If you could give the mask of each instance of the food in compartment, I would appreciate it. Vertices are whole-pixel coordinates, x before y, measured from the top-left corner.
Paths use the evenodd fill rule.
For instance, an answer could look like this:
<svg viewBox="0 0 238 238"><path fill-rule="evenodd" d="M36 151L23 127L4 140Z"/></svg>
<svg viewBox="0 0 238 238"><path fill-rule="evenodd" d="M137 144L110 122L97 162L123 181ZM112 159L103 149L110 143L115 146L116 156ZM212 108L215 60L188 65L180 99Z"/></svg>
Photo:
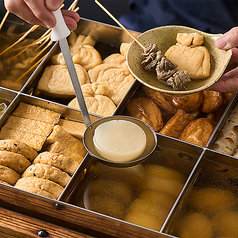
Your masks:
<svg viewBox="0 0 238 238"><path fill-rule="evenodd" d="M75 96L75 92L69 75L67 67L64 65L52 65L48 67L47 67L44 72L37 85L37 89L41 92L48 95L56 97L60 97L71 98ZM89 77L87 72L81 65L75 64L75 68L77 73L80 84L82 85L90 82Z"/></svg>
<svg viewBox="0 0 238 238"><path fill-rule="evenodd" d="M124 114L132 116L142 120L146 122L158 133L183 140L196 145L206 146L209 139L216 125L228 104L234 94L225 95L225 93L218 93L214 91L203 91L180 97L170 96L150 88L144 85L141 85L137 92L130 100L127 104ZM138 102L146 105L139 107L135 102ZM158 112L156 117L154 112ZM150 108L154 110L146 110ZM156 127L156 125L160 125L160 127ZM192 133L194 135L188 135Z"/></svg>
<svg viewBox="0 0 238 238"><path fill-rule="evenodd" d="M149 98L135 98L128 102L127 107L127 112L129 116L135 117L145 122L153 128L153 130L157 132L160 131L163 126L163 120L161 112L159 108L153 100Z"/></svg>
<svg viewBox="0 0 238 238"><path fill-rule="evenodd" d="M20 180L20 174L15 171L12 169L6 166L0 165L0 181L3 181L11 185L14 185L18 180L19 178Z"/></svg>
<svg viewBox="0 0 238 238"><path fill-rule="evenodd" d="M22 155L29 160L32 161L38 154L34 149L26 144L13 139L4 139L0 140L0 151L8 151L20 154Z"/></svg>
<svg viewBox="0 0 238 238"><path fill-rule="evenodd" d="M185 175L178 171L164 165L150 164L138 164L138 165L126 168L114 168L97 163L91 171L92 175L91 179L89 180L83 193L83 204L85 208L127 221L128 222L144 227L159 231L163 224L178 195L181 190L186 179ZM157 179L157 182L151 186L151 179ZM160 181L167 181L167 183L163 185ZM174 187L172 183L178 183Z"/></svg>
<svg viewBox="0 0 238 238"><path fill-rule="evenodd" d="M0 181L14 186L21 189L44 196L55 199L59 197L65 187L79 166L86 154L86 150L81 139L75 137L68 131L72 131L71 125L77 126L84 123L76 122L61 118L61 114L48 109L26 103L20 102L18 106L8 118L5 124L1 129L0 134L0 168ZM82 138L85 126L79 130L72 133L78 137Z"/></svg>
<svg viewBox="0 0 238 238"><path fill-rule="evenodd" d="M112 54L103 59L99 52L95 48L96 41L90 36L78 35L78 36L73 32L69 37L70 49L71 53L79 78L86 104L89 112L95 114L102 116L111 116L122 99L127 92L134 81L135 80L128 68L126 62L126 54L130 44L128 43L121 43L120 48L120 52ZM37 85L37 89L42 93L54 97L64 97L71 98L71 100L68 104L69 107L79 108L75 93L67 71L62 53L51 56L51 65L45 69L45 70ZM62 76L62 71L64 71ZM67 79L65 84L66 77Z"/></svg>
<svg viewBox="0 0 238 238"><path fill-rule="evenodd" d="M85 84L81 86L87 108L90 113L92 113L106 117L112 115L116 109L116 106L109 96L110 92L108 86L104 85L100 85L96 83L91 83L93 84ZM69 102L68 106L75 108L80 108L78 103L77 98L75 98Z"/></svg>
<svg viewBox="0 0 238 238"><path fill-rule="evenodd" d="M70 180L71 178L67 173L55 167L45 164L36 163L31 165L22 173L21 177L36 177L40 178L47 179L56 183L57 183L63 187L65 187Z"/></svg>
<svg viewBox="0 0 238 238"><path fill-rule="evenodd" d="M178 109L176 113L174 115L164 126L160 131L159 133L165 135L170 136L175 138L179 138L181 134L189 123L194 120L194 119L193 115L189 114L184 111L180 109Z"/></svg>
<svg viewBox="0 0 238 238"><path fill-rule="evenodd" d="M228 155L232 155L237 157L237 153L238 141L238 124L237 120L238 110L238 103L234 108L226 121L224 126L219 133L217 138L213 145L212 144L212 149L214 149L214 150Z"/></svg>
<svg viewBox="0 0 238 238"><path fill-rule="evenodd" d="M212 238L213 236L213 227L212 223L210 219L204 215L200 213L192 212L194 213L191 213L182 218L178 226L178 236L182 238L188 238L192 237L197 238Z"/></svg>
<svg viewBox="0 0 238 238"><path fill-rule="evenodd" d="M206 118L199 118L190 122L185 128L182 132L179 137L179 139L193 144L205 147L211 136L215 127L214 128L214 124L210 119Z"/></svg>
<svg viewBox="0 0 238 238"><path fill-rule="evenodd" d="M3 114L7 107L8 106L4 103L0 103L0 116Z"/></svg>
<svg viewBox="0 0 238 238"><path fill-rule="evenodd" d="M51 181L47 179L44 179L33 176L34 177L24 177L19 179L14 186L14 187L19 188L25 190L26 187L34 187L47 192L51 194L54 199L56 199L59 197L63 190L63 187L54 182Z"/></svg>

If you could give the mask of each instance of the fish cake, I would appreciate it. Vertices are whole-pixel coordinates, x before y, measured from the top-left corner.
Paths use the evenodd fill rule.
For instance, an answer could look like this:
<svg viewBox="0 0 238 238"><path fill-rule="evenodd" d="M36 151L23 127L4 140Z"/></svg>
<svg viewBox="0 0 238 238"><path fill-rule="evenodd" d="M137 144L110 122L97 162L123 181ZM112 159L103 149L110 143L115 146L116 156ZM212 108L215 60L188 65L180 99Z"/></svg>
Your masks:
<svg viewBox="0 0 238 238"><path fill-rule="evenodd" d="M63 98L67 98L74 97L75 95L74 87L73 86L66 65L52 65L48 67L47 67L43 73L42 76L38 82L37 87L37 89L41 92L51 96ZM82 85L90 82L89 77L87 72L81 65L77 64L75 64L75 68L77 73L80 84Z"/></svg>
<svg viewBox="0 0 238 238"><path fill-rule="evenodd" d="M75 153L73 150L66 146L64 144L57 141L57 142L54 143L50 145L46 148L47 151L55 153L61 154L76 161L76 162L80 164L84 158L85 157L81 154Z"/></svg>
<svg viewBox="0 0 238 238"><path fill-rule="evenodd" d="M60 120L58 124L58 125L62 126L63 129L78 139L82 140L83 138L84 132L86 129L86 127L84 123L73 121L65 119L60 119Z"/></svg>
<svg viewBox="0 0 238 238"><path fill-rule="evenodd" d="M38 154L33 148L24 143L17 141L13 139L5 139L1 140L0 141L0 151L8 151L20 154L22 155L30 161L32 161Z"/></svg>
<svg viewBox="0 0 238 238"><path fill-rule="evenodd" d="M1 181L6 182L11 185L15 185L15 184L18 180L19 178L20 180L20 174L16 172L12 169L8 167L1 165L0 166L0 179Z"/></svg>
<svg viewBox="0 0 238 238"><path fill-rule="evenodd" d="M139 119L145 122L151 126L155 132L156 132L160 131L163 127L163 120L161 112L159 108L153 100L149 98L133 98L127 105L127 114L131 116Z"/></svg>
<svg viewBox="0 0 238 238"><path fill-rule="evenodd" d="M63 147L67 147L69 148L76 153L82 156L83 157L85 156L87 152L83 144L83 142L78 139L74 137L69 133L64 130L60 125L55 125L53 132L49 135L47 139L46 144L52 144L56 142L59 142L65 146Z"/></svg>
<svg viewBox="0 0 238 238"><path fill-rule="evenodd" d="M73 175L79 166L79 164L75 161L63 155L51 152L46 152L48 151L40 153L35 159L34 158L33 164L41 163L42 164L47 164L54 167L58 168L67 173L71 176Z"/></svg>
<svg viewBox="0 0 238 238"><path fill-rule="evenodd" d="M210 119L204 118L198 118L188 124L181 134L179 138L181 140L200 146L205 147L210 138L211 135L214 129L214 126Z"/></svg>
<svg viewBox="0 0 238 238"><path fill-rule="evenodd" d="M11 115L8 119L6 123L5 122L5 127L18 130L27 132L32 133L43 136L48 136L51 132L53 129L53 124L46 123L41 121L30 119L20 117Z"/></svg>
<svg viewBox="0 0 238 238"><path fill-rule="evenodd" d="M165 52L165 56L171 61L177 65L178 65L177 70L180 70L187 71L190 76L191 79L202 79L206 78L211 75L210 74L210 55L208 51L205 46L190 47L182 45L173 45Z"/></svg>
<svg viewBox="0 0 238 238"><path fill-rule="evenodd" d="M109 87L110 92L109 96L116 105L118 105L125 95L135 80L133 76L131 74L125 62L122 66L118 66L114 64L103 64L99 65L88 71L91 83L97 83L101 85L105 85Z"/></svg>
<svg viewBox="0 0 238 238"><path fill-rule="evenodd" d="M212 113L218 110L223 104L223 94L221 92L211 91L207 91L205 90L201 93L203 93L203 102L201 106L200 110L205 113Z"/></svg>
<svg viewBox="0 0 238 238"><path fill-rule="evenodd" d="M57 124L59 121L60 117L60 113L55 112L48 109L43 108L38 106L32 105L22 102L21 101L19 105L13 113L13 115L21 117L35 120L42 121L46 123L53 124Z"/></svg>
<svg viewBox="0 0 238 238"><path fill-rule="evenodd" d="M32 133L22 131L5 127L6 126L3 126L0 132L0 139L12 139L26 144L30 147L37 151L40 151L42 148L46 140L46 136L37 135Z"/></svg>
<svg viewBox="0 0 238 238"><path fill-rule="evenodd" d="M12 152L6 151L0 151L0 165L2 165L8 167L12 169L18 173L21 174L27 167L31 165L31 162L24 157L23 155Z"/></svg>
<svg viewBox="0 0 238 238"><path fill-rule="evenodd" d="M179 138L181 134L189 123L191 123L194 119L195 118L191 115L180 109L179 109L173 117L167 122L159 133L165 135L170 136L175 138Z"/></svg>
<svg viewBox="0 0 238 238"><path fill-rule="evenodd" d="M23 186L29 186L33 187L38 188L51 194L54 199L58 199L58 198L61 194L63 191L63 187L56 183L46 179L34 177L23 177L25 178L20 178L17 182L14 187L19 188L23 188Z"/></svg>
<svg viewBox="0 0 238 238"><path fill-rule="evenodd" d="M68 174L57 168L56 167L45 164L36 163L38 164L33 164L26 169L21 176L22 177L36 177L40 178L47 179L56 183L62 186L63 187L65 187L70 180L71 178Z"/></svg>

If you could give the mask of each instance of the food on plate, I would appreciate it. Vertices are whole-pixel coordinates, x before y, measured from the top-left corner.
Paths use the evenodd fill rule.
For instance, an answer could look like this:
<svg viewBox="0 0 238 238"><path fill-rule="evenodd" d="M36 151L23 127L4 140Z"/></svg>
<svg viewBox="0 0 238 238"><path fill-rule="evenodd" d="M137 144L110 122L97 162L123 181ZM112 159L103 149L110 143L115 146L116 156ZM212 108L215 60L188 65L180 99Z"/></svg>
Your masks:
<svg viewBox="0 0 238 238"><path fill-rule="evenodd" d="M235 194L226 189L219 188L215 187L207 187L203 188L194 188L191 192L191 193L189 197L189 203L192 208L199 211L209 215L214 214L219 211L224 210L234 210L235 208L238 204L238 200Z"/></svg>
<svg viewBox="0 0 238 238"><path fill-rule="evenodd" d="M160 109L152 99L143 97L145 98L135 98L128 102L127 107L127 115L135 117L145 122L151 126L156 132L160 131L163 126L163 120Z"/></svg>
<svg viewBox="0 0 238 238"><path fill-rule="evenodd" d="M65 187L71 178L67 173L53 166L49 166L51 165L36 163L38 164L33 164L28 167L23 173L21 176L22 177L36 177L40 178L47 179L56 183L62 186L63 187Z"/></svg>
<svg viewBox="0 0 238 238"><path fill-rule="evenodd" d="M152 70L156 71L157 79L165 84L170 85L173 89L177 90L182 89L185 85L191 81L190 77L187 71L181 70L174 70L177 68L177 64L168 59L169 58L162 54L161 50L159 50L157 45L154 43L145 47L144 52L142 55L142 61L141 63L145 70Z"/></svg>
<svg viewBox="0 0 238 238"><path fill-rule="evenodd" d="M6 182L11 185L15 185L15 184L18 180L20 178L20 174L16 172L12 169L6 166L0 165L0 179L1 181Z"/></svg>
<svg viewBox="0 0 238 238"><path fill-rule="evenodd" d="M171 97L158 91L152 89L143 85L142 88L143 92L147 94L146 95L155 101L158 106L162 108L168 112L172 114L175 114L178 109L173 105Z"/></svg>
<svg viewBox="0 0 238 238"><path fill-rule="evenodd" d="M35 158L38 154L35 150L26 144L15 140L13 139L2 139L4 140L0 140L0 151L8 151L16 153L23 155L23 156L31 161Z"/></svg>
<svg viewBox="0 0 238 238"><path fill-rule="evenodd" d="M203 44L204 42L204 37L201 35L197 33L178 33L176 39L179 44L187 46L198 46Z"/></svg>
<svg viewBox="0 0 238 238"><path fill-rule="evenodd" d="M238 124L237 120L238 110L238 105L236 105L229 116L224 126L220 132L219 131L218 137L212 146L213 149L219 152L229 155L233 155L238 145Z"/></svg>
<svg viewBox="0 0 238 238"><path fill-rule="evenodd" d="M23 189L23 191L25 187L33 187L38 188L51 194L54 199L58 199L63 190L63 187L56 183L46 179L35 177L23 177L25 178L21 178L16 182L15 187L18 188Z"/></svg>
<svg viewBox="0 0 238 238"><path fill-rule="evenodd" d="M160 131L159 133L165 135L170 136L175 138L179 138L181 134L188 125L190 123L194 120L194 117L192 115L188 114L184 111L180 109L179 109L174 115L164 126Z"/></svg>
<svg viewBox="0 0 238 238"><path fill-rule="evenodd" d="M55 112L48 109L43 108L38 106L33 105L22 102L21 101L19 105L13 113L13 115L25 118L42 121L46 123L53 124L57 124L59 121L60 117L60 113Z"/></svg>
<svg viewBox="0 0 238 238"><path fill-rule="evenodd" d="M61 126L62 126L63 129L75 137L81 140L83 139L84 132L86 128L85 124L83 123L78 122L65 119L60 119L59 123L57 124Z"/></svg>
<svg viewBox="0 0 238 238"><path fill-rule="evenodd" d="M101 85L105 85L108 86L110 94L108 95L117 106L127 92L134 81L135 80L133 76L131 74L125 62L122 66L118 66L114 64L108 64L104 63L104 64L99 65L88 71L91 83L97 83Z"/></svg>
<svg viewBox="0 0 238 238"><path fill-rule="evenodd" d="M199 91L201 92L194 93L190 95L186 96L178 97L172 97L172 101L174 105L178 108L183 110L187 112L191 112L197 110L203 103L203 92Z"/></svg>
<svg viewBox="0 0 238 238"><path fill-rule="evenodd" d="M48 152L46 151L41 153L33 160L33 164L41 163L43 164L47 164L58 168L72 176L77 169L79 165L77 162L63 155L51 152Z"/></svg>
<svg viewBox="0 0 238 238"><path fill-rule="evenodd" d="M186 34L177 36L177 40L179 40L179 44L174 45L169 48L165 53L165 56L171 61L177 65L177 70L182 70L187 71L190 76L191 79L202 79L207 77L210 76L210 55L206 47L204 46L199 45L199 43L203 44L203 37L196 34L196 35L192 33L193 34ZM190 40L191 39L191 45L187 45Z"/></svg>
<svg viewBox="0 0 238 238"><path fill-rule="evenodd" d="M43 74L38 82L37 87L39 91L51 96L58 97L63 97L67 98L74 97L75 93L66 65L51 65L44 70ZM77 73L80 84L82 85L90 82L89 77L87 72L81 65L77 64L75 64L75 68Z"/></svg>
<svg viewBox="0 0 238 238"><path fill-rule="evenodd" d="M213 236L213 229L211 220L204 215L200 213L194 213L191 213L182 218L178 225L177 229L178 231L178 236L182 238L188 238L192 237L197 238L212 238Z"/></svg>
<svg viewBox="0 0 238 238"><path fill-rule="evenodd" d="M20 174L31 164L29 160L24 157L23 155L12 152L6 151L0 151L0 165L2 165L8 167L12 169L18 173Z"/></svg>
<svg viewBox="0 0 238 238"><path fill-rule="evenodd" d="M205 147L210 138L211 135L214 129L214 125L210 119L206 118L199 118L190 122L185 128L181 134L179 138L181 140L197 145Z"/></svg>
<svg viewBox="0 0 238 238"><path fill-rule="evenodd" d="M96 84L98 83L94 83L92 84L88 84L82 85L82 90L87 108L89 112L95 114L106 117L107 116L112 116L115 110L116 110L116 106L113 101L109 98L110 92L108 86L102 85ZM76 108L80 108L78 104L77 98L72 99L68 105L68 106Z"/></svg>
<svg viewBox="0 0 238 238"><path fill-rule="evenodd" d="M200 110L205 113L211 113L217 111L223 104L223 94L221 92L211 91L207 91L205 90L201 93L203 93L203 102L201 107Z"/></svg>

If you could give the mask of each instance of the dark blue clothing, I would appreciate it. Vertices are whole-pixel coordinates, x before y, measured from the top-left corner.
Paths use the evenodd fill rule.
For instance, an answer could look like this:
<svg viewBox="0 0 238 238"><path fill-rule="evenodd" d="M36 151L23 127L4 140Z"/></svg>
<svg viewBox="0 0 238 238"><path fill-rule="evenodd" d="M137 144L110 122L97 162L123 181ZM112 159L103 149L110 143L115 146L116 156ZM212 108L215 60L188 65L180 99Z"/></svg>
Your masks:
<svg viewBox="0 0 238 238"><path fill-rule="evenodd" d="M224 33L233 27L238 26L238 0L164 0L131 0L128 5L132 11L132 14L124 15L119 18L122 24L129 29L140 32L143 32L149 29L166 25L181 25L196 28L196 29L210 33Z"/></svg>

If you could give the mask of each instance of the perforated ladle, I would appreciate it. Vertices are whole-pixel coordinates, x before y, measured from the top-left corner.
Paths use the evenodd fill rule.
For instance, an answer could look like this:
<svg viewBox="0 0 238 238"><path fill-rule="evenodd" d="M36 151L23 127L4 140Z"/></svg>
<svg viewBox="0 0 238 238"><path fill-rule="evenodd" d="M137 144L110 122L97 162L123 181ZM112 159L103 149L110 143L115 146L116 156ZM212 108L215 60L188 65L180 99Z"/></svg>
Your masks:
<svg viewBox="0 0 238 238"><path fill-rule="evenodd" d="M149 125L138 119L127 116L114 116L103 118L91 123L89 115L83 95L82 91L72 58L66 37L69 36L70 32L65 23L60 9L56 10L58 11L53 12L55 16L56 20L56 26L52 30L51 39L54 41L58 41L71 79L75 92L78 103L83 117L86 128L83 138L83 142L85 147L90 155L105 164L113 166L120 167L132 166L142 162L153 152L156 147L157 143L157 138L155 133L153 129ZM146 147L143 153L135 159L127 162L113 162L104 158L96 151L93 140L95 129L100 125L104 123L113 120L124 120L129 121L134 123L141 128L144 132L146 136Z"/></svg>

